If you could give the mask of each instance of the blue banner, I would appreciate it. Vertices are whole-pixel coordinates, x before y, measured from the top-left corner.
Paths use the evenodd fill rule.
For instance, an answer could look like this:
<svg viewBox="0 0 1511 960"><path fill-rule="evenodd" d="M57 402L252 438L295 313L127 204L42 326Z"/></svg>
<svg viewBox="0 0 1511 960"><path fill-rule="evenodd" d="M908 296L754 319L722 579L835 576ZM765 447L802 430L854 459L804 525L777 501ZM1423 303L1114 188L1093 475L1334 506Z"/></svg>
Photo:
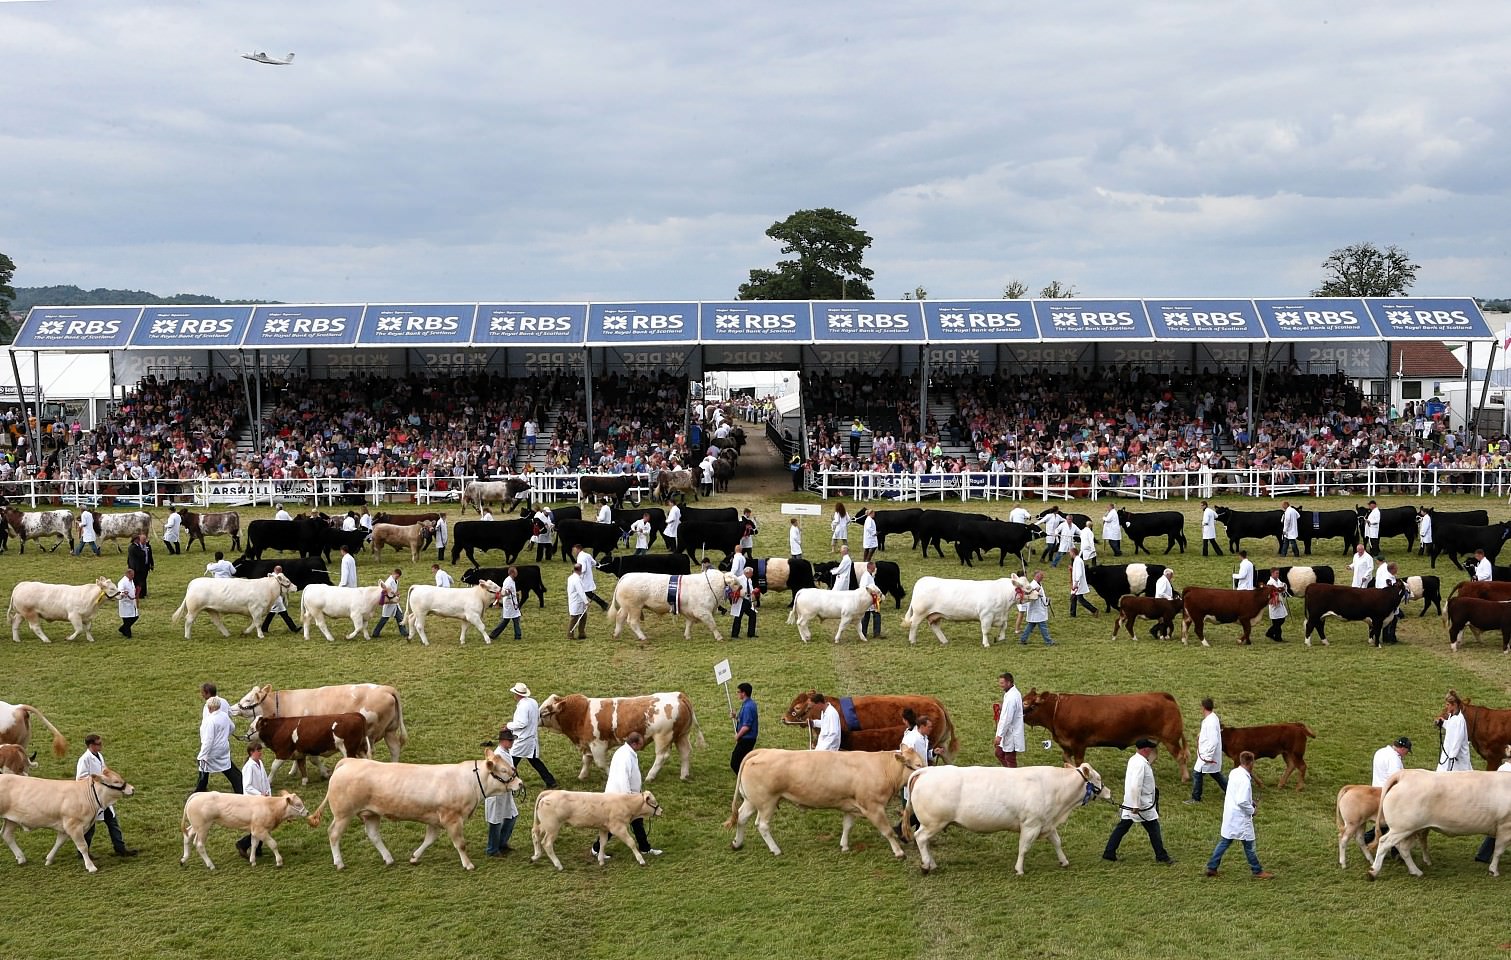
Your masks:
<svg viewBox="0 0 1511 960"><path fill-rule="evenodd" d="M15 348L78 349L123 347L128 341L143 308L137 306L110 306L106 307L33 307L12 344Z"/></svg>
<svg viewBox="0 0 1511 960"><path fill-rule="evenodd" d="M922 301L927 338L930 343L952 342L959 343L990 343L1013 340L1036 340L1038 335L1031 302L1024 300L971 300L967 301Z"/></svg>
<svg viewBox="0 0 1511 960"><path fill-rule="evenodd" d="M887 343L922 343L925 339L921 301L831 301L813 303L814 341L818 343L838 343L861 342L880 344Z"/></svg>
<svg viewBox="0 0 1511 960"><path fill-rule="evenodd" d="M533 347L538 346L579 346L584 342L587 325L587 305L582 303L527 303L523 304L480 304L471 341L476 345Z"/></svg>
<svg viewBox="0 0 1511 960"><path fill-rule="evenodd" d="M705 302L700 305L701 341L705 344L806 344L812 341L812 307L809 301L732 301L728 302Z"/></svg>
<svg viewBox="0 0 1511 960"><path fill-rule="evenodd" d="M1032 301L1041 340L1149 340L1152 335L1142 302L1138 300L1082 300L1061 299Z"/></svg>
<svg viewBox="0 0 1511 960"><path fill-rule="evenodd" d="M697 343L699 331L698 302L664 302L660 303L596 303L589 305L586 342L590 345L622 345L660 343Z"/></svg>
<svg viewBox="0 0 1511 960"><path fill-rule="evenodd" d="M302 349L311 347L351 345L355 342L364 308L360 305L321 305L301 306L269 305L256 307L243 344L248 347L296 347Z"/></svg>
<svg viewBox="0 0 1511 960"><path fill-rule="evenodd" d="M1143 301L1155 337L1164 340L1192 340L1205 342L1215 340L1262 341L1266 338L1253 301L1236 299L1155 299Z"/></svg>
<svg viewBox="0 0 1511 960"><path fill-rule="evenodd" d="M209 348L235 348L240 344L253 312L251 306L147 306L130 341L132 348L156 349Z"/></svg>
<svg viewBox="0 0 1511 960"><path fill-rule="evenodd" d="M1371 298L1366 300L1366 305L1382 336L1388 339L1419 339L1440 340L1490 338L1492 334L1477 304L1470 298Z"/></svg>
<svg viewBox="0 0 1511 960"><path fill-rule="evenodd" d="M356 342L357 346L464 346L469 345L477 306L473 304L421 304L391 305L369 304L364 311Z"/></svg>
<svg viewBox="0 0 1511 960"><path fill-rule="evenodd" d="M1269 340L1310 339L1376 339L1379 335L1362 300L1349 298L1300 298L1289 300L1254 300Z"/></svg>

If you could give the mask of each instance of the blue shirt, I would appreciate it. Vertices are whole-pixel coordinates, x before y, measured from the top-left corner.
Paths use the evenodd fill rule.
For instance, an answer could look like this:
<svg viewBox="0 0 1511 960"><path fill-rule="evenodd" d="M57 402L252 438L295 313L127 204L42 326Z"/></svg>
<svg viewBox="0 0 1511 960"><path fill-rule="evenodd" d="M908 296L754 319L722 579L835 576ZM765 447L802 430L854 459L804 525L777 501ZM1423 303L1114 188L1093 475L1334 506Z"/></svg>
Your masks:
<svg viewBox="0 0 1511 960"><path fill-rule="evenodd" d="M753 699L747 699L742 702L740 709L736 726L737 731L741 728L749 726L748 732L739 739L755 740L758 733L758 723L757 708Z"/></svg>

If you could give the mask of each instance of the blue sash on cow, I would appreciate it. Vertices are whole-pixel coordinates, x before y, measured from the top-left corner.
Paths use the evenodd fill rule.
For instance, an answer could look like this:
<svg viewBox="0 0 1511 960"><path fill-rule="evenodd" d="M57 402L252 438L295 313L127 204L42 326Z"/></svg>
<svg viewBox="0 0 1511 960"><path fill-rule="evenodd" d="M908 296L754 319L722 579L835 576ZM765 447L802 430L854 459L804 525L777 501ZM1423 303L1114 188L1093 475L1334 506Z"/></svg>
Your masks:
<svg viewBox="0 0 1511 960"><path fill-rule="evenodd" d="M839 702L839 709L846 724L851 731L862 730L852 697L840 697Z"/></svg>
<svg viewBox="0 0 1511 960"><path fill-rule="evenodd" d="M1321 512L1317 511L1313 511L1311 514L1312 520L1312 525L1314 530L1320 530L1321 526Z"/></svg>
<svg viewBox="0 0 1511 960"><path fill-rule="evenodd" d="M763 591L767 590L767 559L761 558L754 561L755 575L755 580L757 588Z"/></svg>
<svg viewBox="0 0 1511 960"><path fill-rule="evenodd" d="M681 575L673 575L669 577L666 599L672 613L680 613L680 587Z"/></svg>

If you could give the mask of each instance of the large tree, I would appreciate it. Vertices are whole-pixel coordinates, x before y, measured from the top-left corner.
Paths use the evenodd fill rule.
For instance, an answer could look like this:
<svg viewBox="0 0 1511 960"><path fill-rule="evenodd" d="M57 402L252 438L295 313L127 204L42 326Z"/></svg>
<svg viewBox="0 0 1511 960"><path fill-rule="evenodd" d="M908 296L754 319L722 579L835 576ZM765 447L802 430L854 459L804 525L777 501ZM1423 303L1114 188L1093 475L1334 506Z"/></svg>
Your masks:
<svg viewBox="0 0 1511 960"><path fill-rule="evenodd" d="M856 219L835 209L821 208L812 210L801 210L772 225L765 234L782 244L781 253L796 257L779 261L773 269L752 269L749 281L740 285L737 296L741 300L770 300L875 299L869 282L875 273L863 266L862 259L872 237L859 228Z"/></svg>
<svg viewBox="0 0 1511 960"><path fill-rule="evenodd" d="M1393 245L1382 250L1371 243L1363 242L1336 249L1322 263L1325 275L1322 285L1312 295L1322 297L1386 297L1404 295L1415 281L1418 266L1412 262L1406 252Z"/></svg>
<svg viewBox="0 0 1511 960"><path fill-rule="evenodd" d="M10 286L15 270L15 263L6 255L0 252L0 342L9 343L14 339L14 332L11 327L10 318L11 303L15 296L15 290Z"/></svg>

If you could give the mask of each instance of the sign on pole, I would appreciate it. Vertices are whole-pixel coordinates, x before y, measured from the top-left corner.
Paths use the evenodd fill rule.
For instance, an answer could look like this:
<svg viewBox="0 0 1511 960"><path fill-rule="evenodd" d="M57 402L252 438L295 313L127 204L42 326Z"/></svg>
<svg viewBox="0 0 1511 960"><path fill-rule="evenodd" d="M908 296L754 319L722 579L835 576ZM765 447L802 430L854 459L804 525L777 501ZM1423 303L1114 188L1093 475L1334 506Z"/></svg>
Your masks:
<svg viewBox="0 0 1511 960"><path fill-rule="evenodd" d="M786 515L811 516L820 516L822 512L822 506L818 504L794 503L781 503L781 514Z"/></svg>
<svg viewBox="0 0 1511 960"><path fill-rule="evenodd" d="M714 674L716 683L722 686L725 693L735 731L738 732L738 720L733 716L734 712L728 685L733 676L729 660L725 658L714 665Z"/></svg>

